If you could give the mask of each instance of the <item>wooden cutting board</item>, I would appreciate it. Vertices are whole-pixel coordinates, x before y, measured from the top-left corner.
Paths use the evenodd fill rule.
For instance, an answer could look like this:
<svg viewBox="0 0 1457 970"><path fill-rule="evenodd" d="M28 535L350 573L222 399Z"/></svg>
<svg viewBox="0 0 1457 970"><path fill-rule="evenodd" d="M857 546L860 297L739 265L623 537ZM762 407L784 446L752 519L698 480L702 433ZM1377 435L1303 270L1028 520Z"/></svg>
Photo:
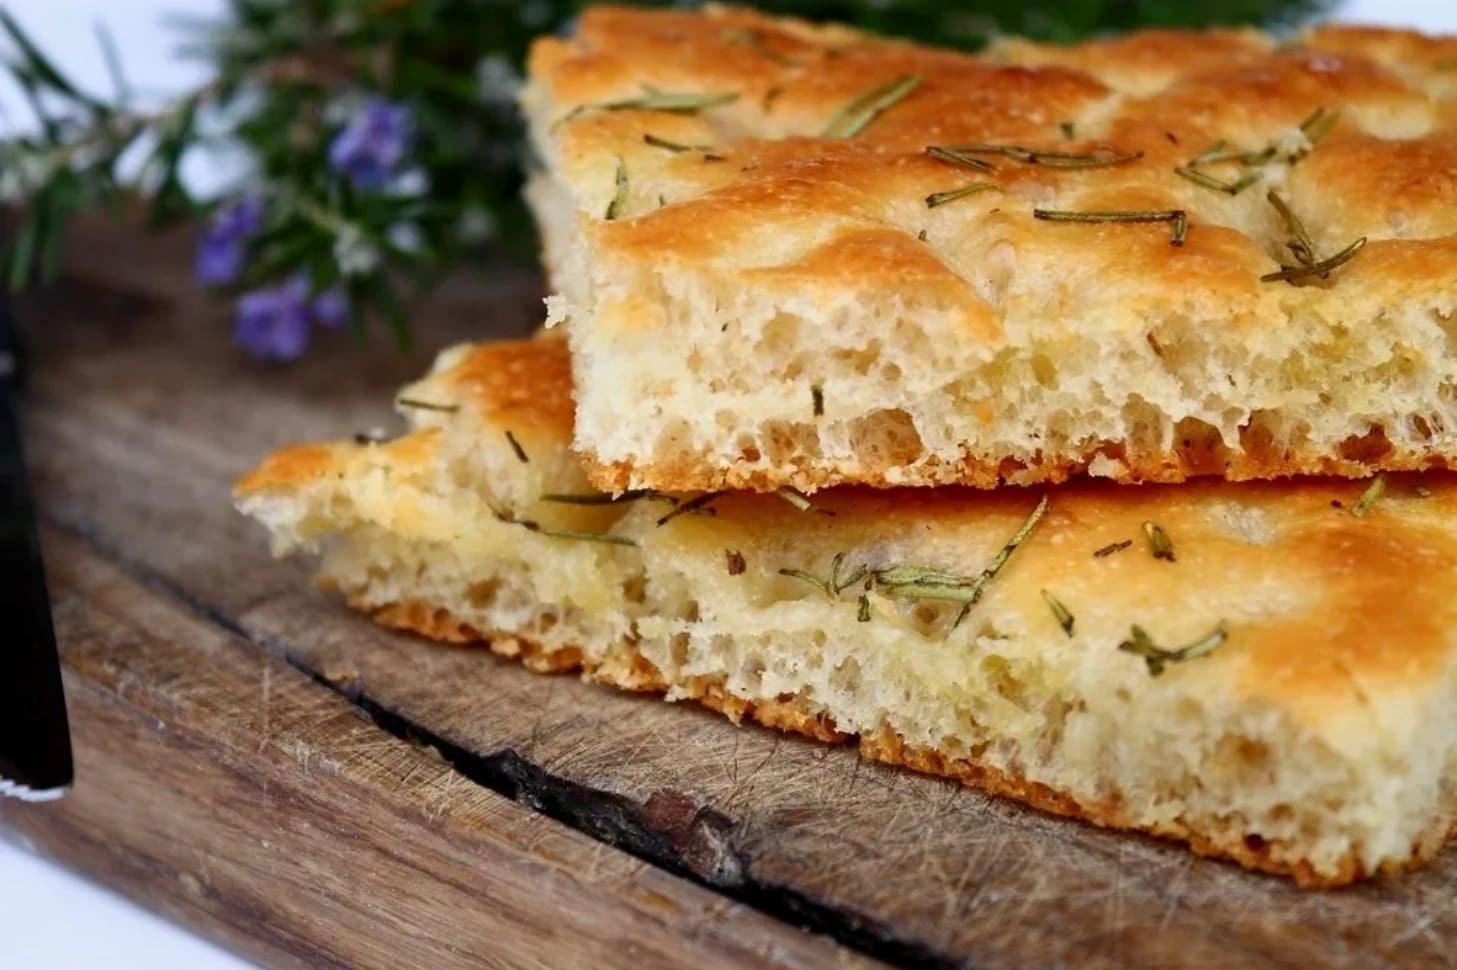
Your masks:
<svg viewBox="0 0 1457 970"><path fill-rule="evenodd" d="M25 420L78 754L78 788L55 806L0 805L0 824L14 837L257 959L274 965L611 967L1036 966L1452 967L1457 964L1457 850L1415 875L1336 892L1302 893L1283 881L1194 857L1182 847L1056 819L934 779L860 761L850 747L832 748L562 677L539 677L479 650L441 647L376 628L309 585L307 563L269 560L261 531L231 510L229 484L272 447L387 425L392 389L424 369L433 350L458 339L527 332L540 315L540 284L524 270L483 266L481 283L456 288L416 314L420 352L405 358L382 344L358 350L337 334L296 367L258 367L230 346L227 314L191 288L185 240L146 240L125 229L90 223L77 236L68 284L19 307L35 348Z"/></svg>

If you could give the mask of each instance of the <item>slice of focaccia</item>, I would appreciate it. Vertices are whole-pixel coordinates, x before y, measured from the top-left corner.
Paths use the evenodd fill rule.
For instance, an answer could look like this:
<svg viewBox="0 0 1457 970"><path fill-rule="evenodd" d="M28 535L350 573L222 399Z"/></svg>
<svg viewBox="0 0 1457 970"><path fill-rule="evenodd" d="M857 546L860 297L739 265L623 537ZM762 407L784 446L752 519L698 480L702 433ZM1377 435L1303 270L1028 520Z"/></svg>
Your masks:
<svg viewBox="0 0 1457 970"><path fill-rule="evenodd" d="M1090 483L1035 490L833 488L817 495L607 495L592 491L570 447L572 412L566 346L558 339L457 347L397 400L413 429L390 443L308 445L277 452L237 485L239 507L271 530L277 551L323 546L322 581L382 623L450 642L481 642L538 670L580 669L600 683L656 692L829 741L855 738L866 756L954 778L1055 812L1186 841L1197 850L1325 886L1427 860L1447 837L1457 805L1457 480L1445 472L1380 480L1385 489L1338 481L1126 487Z"/></svg>
<svg viewBox="0 0 1457 970"><path fill-rule="evenodd" d="M570 332L579 405L575 442L600 487L682 489L1037 483L1083 474L1145 483L1214 475L1233 480L1453 466L1457 442L1457 38L1327 26L1287 45L1256 31L1142 32L1066 48L1007 41L975 57L735 10L652 11L600 8L585 13L574 36L537 41L523 100L542 167L530 188L556 290L551 312Z"/></svg>

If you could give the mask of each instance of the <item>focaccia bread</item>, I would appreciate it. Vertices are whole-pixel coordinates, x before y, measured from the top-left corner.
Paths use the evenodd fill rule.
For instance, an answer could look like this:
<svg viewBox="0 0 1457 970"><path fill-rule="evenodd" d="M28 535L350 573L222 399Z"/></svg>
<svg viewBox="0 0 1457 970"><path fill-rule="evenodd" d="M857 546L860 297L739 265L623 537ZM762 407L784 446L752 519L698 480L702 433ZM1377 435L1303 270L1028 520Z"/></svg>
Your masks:
<svg viewBox="0 0 1457 970"><path fill-rule="evenodd" d="M796 492L690 497L632 492L613 503L590 489L569 447L572 415L566 347L549 339L455 348L398 401L413 430L392 442L296 446L274 455L238 484L239 507L269 528L278 551L324 547L321 580L380 622L450 642L481 642L542 672L580 668L597 682L684 699L827 741L856 740L865 756L956 779L1057 813L1187 841L1194 849L1324 887L1427 860L1443 845L1457 810L1457 479L1445 472L1392 477L1377 488L1341 481L1130 487L1088 482L1039 490L833 488L806 500Z"/></svg>
<svg viewBox="0 0 1457 970"><path fill-rule="evenodd" d="M833 484L913 485L1057 482L1082 472L1123 482L1270 478L1305 472L1358 477L1380 470L1451 467L1457 450L1457 38L1331 26L1286 44L1258 31L1146 32L1065 48L1009 40L976 57L728 9L693 12L596 8L583 15L574 37L538 40L523 101L542 168L529 188L555 290L551 316L569 330L578 396L576 443L601 488L809 490Z"/></svg>

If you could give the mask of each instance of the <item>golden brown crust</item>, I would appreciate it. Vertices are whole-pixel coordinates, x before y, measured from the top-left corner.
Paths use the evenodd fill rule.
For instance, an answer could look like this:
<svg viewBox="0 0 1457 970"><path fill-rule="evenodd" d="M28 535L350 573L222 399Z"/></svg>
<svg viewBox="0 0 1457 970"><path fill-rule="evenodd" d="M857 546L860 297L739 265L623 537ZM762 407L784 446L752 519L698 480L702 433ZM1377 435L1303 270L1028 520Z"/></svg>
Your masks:
<svg viewBox="0 0 1457 970"><path fill-rule="evenodd" d="M1156 826L1134 824L1115 799L1087 804L1046 785L978 762L975 757L951 757L933 748L912 746L890 729L856 736L843 733L805 697L790 694L771 701L750 701L729 693L719 681L698 675L681 684L669 684L654 665L629 645L622 645L603 661L589 662L576 647L546 648L528 637L511 633L484 634L453 618L448 610L417 603L367 605L354 596L349 603L384 625L450 643L484 643L497 655L518 660L537 674L579 671L597 683L632 691L665 693L670 689L740 724L746 717L766 727L799 734L829 744L856 740L860 756L924 773L953 779L968 787L1017 801L1043 811L1113 829L1130 830L1186 843L1200 855L1233 861L1249 869L1290 877L1304 889L1341 887L1371 876L1354 852L1341 860L1334 871L1319 871L1293 847L1243 831L1234 820L1220 834L1190 827L1178 821ZM1443 807L1448 826L1435 828L1413 847L1409 858L1381 866L1381 872L1392 874L1419 866L1432 858L1457 831L1457 798L1454 794Z"/></svg>

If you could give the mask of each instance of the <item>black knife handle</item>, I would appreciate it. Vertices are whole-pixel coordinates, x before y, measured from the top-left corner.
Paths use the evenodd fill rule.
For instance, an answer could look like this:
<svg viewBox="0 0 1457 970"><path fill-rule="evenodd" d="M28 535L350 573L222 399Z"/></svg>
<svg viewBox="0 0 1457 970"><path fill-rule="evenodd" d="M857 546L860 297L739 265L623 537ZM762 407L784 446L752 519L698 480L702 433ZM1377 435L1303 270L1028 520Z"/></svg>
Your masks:
<svg viewBox="0 0 1457 970"><path fill-rule="evenodd" d="M15 398L19 362L16 333L7 308L0 304L0 588L3 592L4 620L0 630L0 789L11 788L11 793L52 796L65 790L73 780L72 754L59 663L36 526L35 513L28 486Z"/></svg>

